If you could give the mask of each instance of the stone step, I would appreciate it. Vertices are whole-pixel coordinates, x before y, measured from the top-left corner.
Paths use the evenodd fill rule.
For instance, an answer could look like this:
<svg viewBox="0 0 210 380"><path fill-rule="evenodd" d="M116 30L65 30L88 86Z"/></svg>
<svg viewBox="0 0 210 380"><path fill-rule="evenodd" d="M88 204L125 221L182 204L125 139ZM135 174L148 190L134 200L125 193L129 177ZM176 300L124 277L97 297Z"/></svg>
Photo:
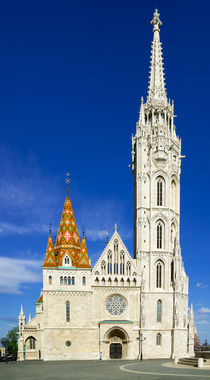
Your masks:
<svg viewBox="0 0 210 380"><path fill-rule="evenodd" d="M198 359L196 358L180 358L178 362L178 364L182 364L192 366L197 366L198 364Z"/></svg>

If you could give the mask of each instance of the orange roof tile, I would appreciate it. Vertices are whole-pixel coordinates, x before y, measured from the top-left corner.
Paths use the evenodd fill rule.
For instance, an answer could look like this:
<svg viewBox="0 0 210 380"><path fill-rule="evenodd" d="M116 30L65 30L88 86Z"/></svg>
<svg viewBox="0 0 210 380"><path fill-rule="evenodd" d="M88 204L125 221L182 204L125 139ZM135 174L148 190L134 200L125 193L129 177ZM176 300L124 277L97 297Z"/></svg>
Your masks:
<svg viewBox="0 0 210 380"><path fill-rule="evenodd" d="M47 246L46 252L45 259L43 266L44 267L56 267L56 262L54 252L54 248L51 234L49 234Z"/></svg>
<svg viewBox="0 0 210 380"><path fill-rule="evenodd" d="M36 304L41 303L43 303L43 295L42 293L36 303Z"/></svg>
<svg viewBox="0 0 210 380"><path fill-rule="evenodd" d="M69 196L67 196L65 202L58 231L54 249L55 251L55 256L58 257L58 263L57 261L58 266L62 266L62 260L67 252L72 261L72 266L77 267L77 259L81 249L81 245L79 236L74 215L73 210Z"/></svg>
<svg viewBox="0 0 210 380"><path fill-rule="evenodd" d="M86 241L85 237L83 236L81 244L81 250L79 255L78 262L77 266L80 268L89 268L91 267L89 259L87 250Z"/></svg>

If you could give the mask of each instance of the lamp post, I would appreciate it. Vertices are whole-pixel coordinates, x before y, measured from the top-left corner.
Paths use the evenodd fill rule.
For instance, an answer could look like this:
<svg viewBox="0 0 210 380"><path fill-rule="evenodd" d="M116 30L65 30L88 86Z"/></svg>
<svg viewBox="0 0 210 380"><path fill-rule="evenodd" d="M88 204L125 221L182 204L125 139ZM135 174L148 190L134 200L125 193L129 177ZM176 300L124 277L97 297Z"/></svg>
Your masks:
<svg viewBox="0 0 210 380"><path fill-rule="evenodd" d="M143 358L143 348L142 350L143 344L142 346L143 341L147 338L144 338L142 332L140 335L140 344L141 350L140 359L142 362Z"/></svg>

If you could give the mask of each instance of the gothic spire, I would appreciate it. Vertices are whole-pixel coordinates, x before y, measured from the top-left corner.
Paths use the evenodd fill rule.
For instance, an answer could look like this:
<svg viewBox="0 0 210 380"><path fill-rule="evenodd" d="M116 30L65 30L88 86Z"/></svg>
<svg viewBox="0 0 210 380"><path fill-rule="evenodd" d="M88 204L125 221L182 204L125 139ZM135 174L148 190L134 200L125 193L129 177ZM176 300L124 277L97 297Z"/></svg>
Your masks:
<svg viewBox="0 0 210 380"><path fill-rule="evenodd" d="M162 49L160 39L160 30L159 26L163 24L162 23L159 18L160 14L159 14L157 9L155 9L151 23L153 26L153 39L151 51L151 60L149 80L147 101L154 104L162 105L166 104L167 100L164 77L163 59L162 54Z"/></svg>
<svg viewBox="0 0 210 380"><path fill-rule="evenodd" d="M56 267L56 262L54 253L54 249L52 237L51 232L51 225L50 223L49 234L48 239L46 252L43 267Z"/></svg>

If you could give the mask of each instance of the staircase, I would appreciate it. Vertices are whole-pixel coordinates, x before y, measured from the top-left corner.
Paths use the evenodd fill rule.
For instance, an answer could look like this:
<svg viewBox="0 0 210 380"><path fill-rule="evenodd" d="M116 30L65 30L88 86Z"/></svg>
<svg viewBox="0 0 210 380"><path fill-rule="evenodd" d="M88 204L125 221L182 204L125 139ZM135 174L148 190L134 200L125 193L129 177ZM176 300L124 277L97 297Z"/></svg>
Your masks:
<svg viewBox="0 0 210 380"><path fill-rule="evenodd" d="M196 367L198 367L198 358L192 357L194 358L180 358L178 362L178 364L186 365ZM204 367L206 366L210 366L210 359L205 359L204 357L203 361L203 365Z"/></svg>

